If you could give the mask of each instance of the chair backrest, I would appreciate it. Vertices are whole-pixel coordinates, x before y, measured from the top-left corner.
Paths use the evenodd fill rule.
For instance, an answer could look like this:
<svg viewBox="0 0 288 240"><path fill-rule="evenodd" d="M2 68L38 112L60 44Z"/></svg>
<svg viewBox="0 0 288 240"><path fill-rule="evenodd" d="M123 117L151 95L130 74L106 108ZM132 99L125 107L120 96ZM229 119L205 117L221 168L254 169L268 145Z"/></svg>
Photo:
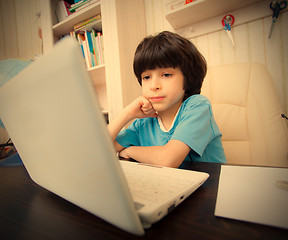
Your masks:
<svg viewBox="0 0 288 240"><path fill-rule="evenodd" d="M213 67L209 67L203 86L201 94L207 96L212 103L215 119L223 135L222 140L224 149L228 163L269 166L284 166L288 167L288 132L286 119L282 119L280 102L270 75L265 66L258 63L240 63Z"/></svg>

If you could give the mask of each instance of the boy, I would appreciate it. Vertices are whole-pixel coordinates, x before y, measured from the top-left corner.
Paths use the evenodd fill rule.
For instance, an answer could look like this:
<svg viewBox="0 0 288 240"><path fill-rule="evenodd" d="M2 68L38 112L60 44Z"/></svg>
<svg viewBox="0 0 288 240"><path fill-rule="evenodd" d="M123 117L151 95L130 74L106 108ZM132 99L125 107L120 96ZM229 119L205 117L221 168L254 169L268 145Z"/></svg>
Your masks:
<svg viewBox="0 0 288 240"><path fill-rule="evenodd" d="M182 161L226 162L225 156L221 140L221 134L214 119L210 101L204 96L200 95L202 85L207 69L205 59L191 42L177 34L165 31L155 36L146 37L137 47L134 58L134 72L142 88L142 95L122 110L118 116L109 124L108 129L115 145L116 150L123 158L132 158L140 162L169 167L181 167ZM120 131L129 121L136 119L127 129Z"/></svg>

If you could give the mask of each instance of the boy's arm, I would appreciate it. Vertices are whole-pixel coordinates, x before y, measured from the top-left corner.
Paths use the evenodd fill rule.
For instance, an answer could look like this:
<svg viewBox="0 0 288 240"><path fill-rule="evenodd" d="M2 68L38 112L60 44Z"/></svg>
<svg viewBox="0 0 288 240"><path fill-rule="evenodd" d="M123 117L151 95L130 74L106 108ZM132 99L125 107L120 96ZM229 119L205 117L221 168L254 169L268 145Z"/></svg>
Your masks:
<svg viewBox="0 0 288 240"><path fill-rule="evenodd" d="M136 99L130 104L122 110L118 116L108 125L108 130L113 141L117 152L118 152L124 149L121 145L116 142L115 140L118 134L125 125L131 121L137 118L156 117L157 115L150 102L146 98L141 96Z"/></svg>
<svg viewBox="0 0 288 240"><path fill-rule="evenodd" d="M166 145L162 146L150 146L148 147L134 146L127 148L120 152L120 156L127 158L132 158L140 162L145 163L164 166L169 167L173 167L178 168L184 160L190 151L190 147L184 143L178 140L170 140Z"/></svg>
<svg viewBox="0 0 288 240"><path fill-rule="evenodd" d="M117 152L119 152L125 148L123 147L115 141L116 138L118 134L125 125L129 122L129 119L123 110L107 127L112 140L114 143L115 148Z"/></svg>

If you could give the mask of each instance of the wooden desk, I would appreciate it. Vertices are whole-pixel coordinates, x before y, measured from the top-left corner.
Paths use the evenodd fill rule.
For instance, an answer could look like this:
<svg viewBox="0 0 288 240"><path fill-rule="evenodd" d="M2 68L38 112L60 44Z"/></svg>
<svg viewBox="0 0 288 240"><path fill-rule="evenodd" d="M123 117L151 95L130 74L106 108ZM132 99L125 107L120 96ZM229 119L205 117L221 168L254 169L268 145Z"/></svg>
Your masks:
<svg viewBox="0 0 288 240"><path fill-rule="evenodd" d="M95 216L64 200L34 183L30 178L23 166L11 167L0 167L0 239L39 239L43 240L46 239L98 239L158 239L232 239L274 239L288 239L288 230L281 229L255 224L221 218L215 217L214 212L216 200L220 168L221 164L205 163L193 163L186 166L188 169L208 172L210 176L206 183L181 204L170 214L147 230L145 237L137 237L118 229Z"/></svg>

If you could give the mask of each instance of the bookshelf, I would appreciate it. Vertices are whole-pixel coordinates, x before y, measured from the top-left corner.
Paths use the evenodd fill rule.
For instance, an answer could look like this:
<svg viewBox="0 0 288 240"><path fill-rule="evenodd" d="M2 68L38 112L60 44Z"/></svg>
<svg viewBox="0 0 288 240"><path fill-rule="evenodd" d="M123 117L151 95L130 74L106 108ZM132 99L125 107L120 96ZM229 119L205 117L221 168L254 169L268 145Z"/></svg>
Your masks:
<svg viewBox="0 0 288 240"><path fill-rule="evenodd" d="M99 102L104 114L108 114L110 120L116 117L120 110L133 100L140 95L141 91L140 87L133 72L133 59L135 50L138 44L146 35L145 17L144 8L144 0L100 0L79 11L74 13L61 22L57 22L57 20L54 16L55 8L57 4L57 0L45 0L40 1L41 7L42 28L43 36L43 51L44 55L50 51L61 36L66 35L73 29L74 25L96 15L101 14L102 21L96 28L101 29L103 34L104 54L105 63L88 69L89 73L97 95Z"/></svg>
<svg viewBox="0 0 288 240"><path fill-rule="evenodd" d="M168 11L166 13L166 18L171 25L175 30L184 27L188 25L215 17L222 14L226 14L231 11L246 7L253 4L262 1L260 0L228 0L197 0L193 2Z"/></svg>
<svg viewBox="0 0 288 240"><path fill-rule="evenodd" d="M78 23L96 15L101 14L101 6L100 2L88 6L86 9L81 10L78 12L76 12L69 16L64 20L60 22L53 25L53 31L54 35L59 36L63 35L64 34L68 34L73 28L74 25Z"/></svg>

